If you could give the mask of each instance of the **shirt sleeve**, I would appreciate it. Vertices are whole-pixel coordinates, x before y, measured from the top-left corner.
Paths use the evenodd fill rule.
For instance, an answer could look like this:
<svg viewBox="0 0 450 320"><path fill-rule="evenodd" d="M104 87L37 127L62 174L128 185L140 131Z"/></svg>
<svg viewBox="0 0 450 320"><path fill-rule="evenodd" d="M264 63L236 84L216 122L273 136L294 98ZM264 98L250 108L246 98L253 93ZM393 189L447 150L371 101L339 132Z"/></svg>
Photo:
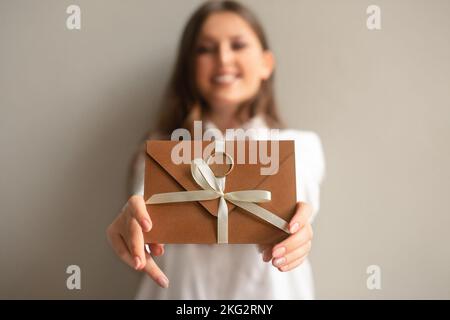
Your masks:
<svg viewBox="0 0 450 320"><path fill-rule="evenodd" d="M295 141L295 153L296 179L297 201L306 202L312 206L313 212L310 221L312 222L316 216L320 208L320 188L325 176L325 162L322 144L320 138L316 133L309 131L294 131L292 135Z"/></svg>
<svg viewBox="0 0 450 320"><path fill-rule="evenodd" d="M137 158L133 168L131 184L131 191L132 195L144 195L144 184L145 162L145 155L142 153L140 153Z"/></svg>
<svg viewBox="0 0 450 320"><path fill-rule="evenodd" d="M144 196L144 187L145 165L146 152L145 141L143 143L138 150L135 162L134 162L131 174L131 182L130 189L131 195L140 195ZM169 140L169 137L163 134L156 132L152 132L147 138L147 140Z"/></svg>

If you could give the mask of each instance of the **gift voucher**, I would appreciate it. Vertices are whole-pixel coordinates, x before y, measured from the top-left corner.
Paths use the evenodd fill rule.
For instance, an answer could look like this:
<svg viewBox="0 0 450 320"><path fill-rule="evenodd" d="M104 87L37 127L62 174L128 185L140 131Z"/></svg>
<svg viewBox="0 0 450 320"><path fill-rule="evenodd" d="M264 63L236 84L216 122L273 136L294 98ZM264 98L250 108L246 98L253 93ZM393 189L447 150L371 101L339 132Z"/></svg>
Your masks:
<svg viewBox="0 0 450 320"><path fill-rule="evenodd" d="M200 243L211 244L215 243L266 244L279 242L289 235L288 223L295 212L296 205L295 154L293 141L259 141L253 140L229 141L148 141L146 148L144 198L153 223L152 231L144 234L145 243L182 243L189 244Z"/></svg>

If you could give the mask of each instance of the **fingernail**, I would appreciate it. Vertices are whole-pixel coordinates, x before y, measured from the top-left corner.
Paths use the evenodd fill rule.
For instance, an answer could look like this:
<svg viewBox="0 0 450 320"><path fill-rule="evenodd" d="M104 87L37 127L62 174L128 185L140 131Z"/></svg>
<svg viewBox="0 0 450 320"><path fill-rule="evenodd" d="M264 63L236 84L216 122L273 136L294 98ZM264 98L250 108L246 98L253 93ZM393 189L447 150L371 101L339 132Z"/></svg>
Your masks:
<svg viewBox="0 0 450 320"><path fill-rule="evenodd" d="M278 257L282 256L285 252L286 251L285 247L280 247L276 249L273 253L273 257L277 258Z"/></svg>
<svg viewBox="0 0 450 320"><path fill-rule="evenodd" d="M140 258L137 256L135 256L134 261L135 269L138 270L140 266L141 262Z"/></svg>
<svg viewBox="0 0 450 320"><path fill-rule="evenodd" d="M279 266L280 266L285 263L286 259L285 257L280 257L282 258L278 258L274 260L274 265L278 267Z"/></svg>
<svg viewBox="0 0 450 320"><path fill-rule="evenodd" d="M164 276L162 276L157 279L158 284L163 288L168 288L169 284L169 280Z"/></svg>
<svg viewBox="0 0 450 320"><path fill-rule="evenodd" d="M299 224L298 223L294 223L290 228L290 233L294 233L298 231L299 227Z"/></svg>
<svg viewBox="0 0 450 320"><path fill-rule="evenodd" d="M281 272L282 271L283 272L287 270L289 266L290 265L285 265L279 268Z"/></svg>
<svg viewBox="0 0 450 320"><path fill-rule="evenodd" d="M144 220L142 222L143 226L143 230L146 232L149 232L151 228L151 225L149 221L148 220Z"/></svg>

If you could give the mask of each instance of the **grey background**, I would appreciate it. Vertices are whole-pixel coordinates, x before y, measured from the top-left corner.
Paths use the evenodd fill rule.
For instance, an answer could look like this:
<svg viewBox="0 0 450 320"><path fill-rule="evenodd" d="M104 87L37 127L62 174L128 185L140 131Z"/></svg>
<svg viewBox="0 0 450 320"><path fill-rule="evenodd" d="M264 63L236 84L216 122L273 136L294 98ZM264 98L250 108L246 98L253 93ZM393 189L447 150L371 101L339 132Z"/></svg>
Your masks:
<svg viewBox="0 0 450 320"><path fill-rule="evenodd" d="M277 57L277 91L283 115L290 127L317 132L322 139L328 172L322 188L321 210L315 224L315 239L311 255L315 276L318 298L450 298L449 168L450 106L450 1L302 1L298 0L270 1L246 1L261 17ZM201 1L185 0L120 1L0 0L0 213L0 298L133 298L140 277L117 259L106 243L105 230L125 201L128 163L143 133L154 125L154 115L171 70L178 38L187 17ZM82 29L78 32L65 29L66 9L71 3L81 6ZM369 31L366 27L366 7L371 4L380 5L382 12L382 31ZM82 271L82 290L69 291L66 287L66 266L78 264ZM366 267L379 264L382 272L382 289L373 291L366 289Z"/></svg>

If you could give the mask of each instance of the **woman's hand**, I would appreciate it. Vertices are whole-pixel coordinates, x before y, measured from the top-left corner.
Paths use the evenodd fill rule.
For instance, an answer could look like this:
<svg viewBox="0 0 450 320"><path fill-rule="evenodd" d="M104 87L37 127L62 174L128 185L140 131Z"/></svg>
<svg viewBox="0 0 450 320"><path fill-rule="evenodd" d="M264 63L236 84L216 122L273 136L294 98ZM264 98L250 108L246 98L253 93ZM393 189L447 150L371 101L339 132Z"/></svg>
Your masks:
<svg viewBox="0 0 450 320"><path fill-rule="evenodd" d="M298 202L296 212L289 224L289 228L291 235L283 241L273 246L262 248L263 252L263 260L268 263L271 259L273 265L283 272L291 270L302 264L311 250L311 243L313 236L313 231L309 219L312 213L312 209L311 206L303 202Z"/></svg>
<svg viewBox="0 0 450 320"><path fill-rule="evenodd" d="M156 264L151 255L145 252L145 247L143 233L151 230L152 226L152 222L146 208L145 202L142 196L138 195L132 195L129 199L119 215L111 224L107 229L107 237L110 244L118 256L127 264L136 270L144 271L159 285L164 288L168 288L169 280ZM149 244L152 255L159 256L164 253L164 244Z"/></svg>

